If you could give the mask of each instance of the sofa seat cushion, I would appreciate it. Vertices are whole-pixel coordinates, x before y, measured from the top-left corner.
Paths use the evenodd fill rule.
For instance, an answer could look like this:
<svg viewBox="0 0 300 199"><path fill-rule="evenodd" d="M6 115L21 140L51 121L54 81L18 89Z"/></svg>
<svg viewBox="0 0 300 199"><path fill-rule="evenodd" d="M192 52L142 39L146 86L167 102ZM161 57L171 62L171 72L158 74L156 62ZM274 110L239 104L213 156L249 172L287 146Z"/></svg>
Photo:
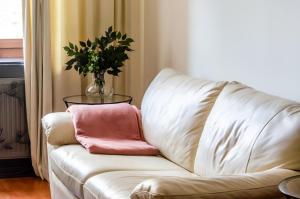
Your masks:
<svg viewBox="0 0 300 199"><path fill-rule="evenodd" d="M194 174L181 171L116 171L112 172L108 172L101 174L95 176L88 179L83 188L84 194L84 199L129 199L131 193L138 184L148 179L152 179L158 177L165 177L169 176L176 177L195 177Z"/></svg>
<svg viewBox="0 0 300 199"><path fill-rule="evenodd" d="M91 177L98 174L111 171L130 170L162 170L179 171L188 173L186 170L180 167L164 158L160 156L134 156L112 155L92 154L87 151L80 145L66 145L53 150L50 155L50 161L51 167L54 173L64 185L78 197L81 198L83 197L83 184Z"/></svg>

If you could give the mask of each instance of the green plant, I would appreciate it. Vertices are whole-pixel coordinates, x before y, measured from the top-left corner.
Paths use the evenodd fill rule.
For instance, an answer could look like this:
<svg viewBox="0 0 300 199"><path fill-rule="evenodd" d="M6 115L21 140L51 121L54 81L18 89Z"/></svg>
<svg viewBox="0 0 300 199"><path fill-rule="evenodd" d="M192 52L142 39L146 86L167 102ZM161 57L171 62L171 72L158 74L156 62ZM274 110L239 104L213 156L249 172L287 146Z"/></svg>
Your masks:
<svg viewBox="0 0 300 199"><path fill-rule="evenodd" d="M96 79L99 79L99 76L103 76L106 71L109 75L117 76L121 72L121 68L126 60L129 59L127 53L133 50L129 47L134 40L126 35L118 31L113 31L112 25L105 32L105 34L99 37L96 37L94 41L86 40L88 41L80 41L78 46L70 42L67 46L63 47L67 54L71 59L66 62L66 70L71 70L73 67L81 76L81 74L85 76L89 73L93 73Z"/></svg>

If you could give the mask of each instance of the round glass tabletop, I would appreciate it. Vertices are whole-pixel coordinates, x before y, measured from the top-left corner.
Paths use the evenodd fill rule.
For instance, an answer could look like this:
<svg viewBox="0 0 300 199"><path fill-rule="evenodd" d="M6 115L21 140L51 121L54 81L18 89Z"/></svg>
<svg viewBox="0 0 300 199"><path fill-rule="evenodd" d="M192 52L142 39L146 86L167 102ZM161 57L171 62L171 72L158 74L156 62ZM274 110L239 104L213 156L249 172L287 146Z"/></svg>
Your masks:
<svg viewBox="0 0 300 199"><path fill-rule="evenodd" d="M282 181L279 185L279 189L282 193L291 198L300 198L300 175L298 176L294 176L286 179Z"/></svg>
<svg viewBox="0 0 300 199"><path fill-rule="evenodd" d="M102 97L98 96L93 96L77 95L64 97L63 100L67 108L69 105L76 104L96 105L102 104L106 104L125 103L131 103L133 97L125 95L114 94L111 96L106 96Z"/></svg>

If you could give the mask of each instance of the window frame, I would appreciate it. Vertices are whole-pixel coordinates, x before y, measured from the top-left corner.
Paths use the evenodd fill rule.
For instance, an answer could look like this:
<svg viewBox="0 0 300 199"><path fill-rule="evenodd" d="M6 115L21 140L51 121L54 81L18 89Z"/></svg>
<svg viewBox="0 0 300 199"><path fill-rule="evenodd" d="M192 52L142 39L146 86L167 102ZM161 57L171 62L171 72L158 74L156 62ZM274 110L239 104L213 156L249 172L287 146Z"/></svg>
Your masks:
<svg viewBox="0 0 300 199"><path fill-rule="evenodd" d="M21 38L17 38L15 39L0 39L0 59L5 58L15 58L22 59L23 57L23 39Z"/></svg>

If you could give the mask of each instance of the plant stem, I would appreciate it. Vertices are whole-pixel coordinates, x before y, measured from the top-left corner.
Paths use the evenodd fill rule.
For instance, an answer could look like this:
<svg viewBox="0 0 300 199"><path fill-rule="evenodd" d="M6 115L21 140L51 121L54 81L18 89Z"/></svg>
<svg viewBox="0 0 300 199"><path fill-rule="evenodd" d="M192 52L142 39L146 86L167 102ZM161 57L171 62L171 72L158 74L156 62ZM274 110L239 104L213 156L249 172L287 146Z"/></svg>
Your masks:
<svg viewBox="0 0 300 199"><path fill-rule="evenodd" d="M96 81L96 82L99 87L99 95L102 97L104 97L104 91L105 81L104 76L105 74L105 70L101 70L98 74L96 73L94 74Z"/></svg>

